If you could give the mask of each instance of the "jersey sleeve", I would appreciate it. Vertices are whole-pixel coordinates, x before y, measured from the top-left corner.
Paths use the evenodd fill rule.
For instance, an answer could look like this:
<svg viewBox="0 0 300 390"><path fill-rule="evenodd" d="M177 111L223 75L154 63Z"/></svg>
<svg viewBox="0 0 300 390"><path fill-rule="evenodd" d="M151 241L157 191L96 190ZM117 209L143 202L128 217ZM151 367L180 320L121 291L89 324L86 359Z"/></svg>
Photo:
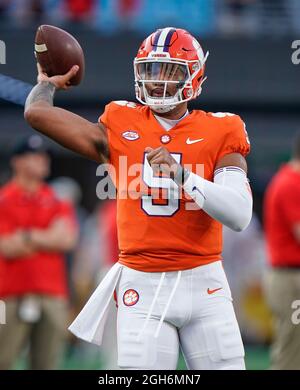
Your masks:
<svg viewBox="0 0 300 390"><path fill-rule="evenodd" d="M120 119L120 115L124 116L126 111L129 107L133 107L134 103L129 102L125 101L113 101L108 104L105 107L103 114L99 116L98 122L101 122L107 129L109 131L113 130L116 125L119 121Z"/></svg>
<svg viewBox="0 0 300 390"><path fill-rule="evenodd" d="M245 124L241 118L237 115L232 115L224 118L224 130L225 128L224 140L218 154L218 161L227 154L234 153L241 153L244 157L249 154L250 150L250 142L246 128Z"/></svg>
<svg viewBox="0 0 300 390"><path fill-rule="evenodd" d="M113 156L115 156L116 152L115 148L115 144L113 141L114 135L114 130L115 126L116 118L118 115L118 108L119 108L117 104L113 102L111 102L105 106L105 109L98 119L98 122L102 123L105 126L107 135L109 152L109 161L108 159L109 164L113 164Z"/></svg>
<svg viewBox="0 0 300 390"><path fill-rule="evenodd" d="M108 130L110 127L109 119L110 115L111 103L110 103L106 105L105 108L104 112L102 113L98 119L98 122L102 123Z"/></svg>
<svg viewBox="0 0 300 390"><path fill-rule="evenodd" d="M124 138L122 137L124 130L130 133L130 129L133 123L138 122L139 118L137 115L138 110L137 109L138 105L136 103L120 100L116 101L113 101L106 105L105 108L104 113L99 117L98 121L102 123L106 128L108 142L109 152L109 165L115 166L120 155L124 150Z"/></svg>

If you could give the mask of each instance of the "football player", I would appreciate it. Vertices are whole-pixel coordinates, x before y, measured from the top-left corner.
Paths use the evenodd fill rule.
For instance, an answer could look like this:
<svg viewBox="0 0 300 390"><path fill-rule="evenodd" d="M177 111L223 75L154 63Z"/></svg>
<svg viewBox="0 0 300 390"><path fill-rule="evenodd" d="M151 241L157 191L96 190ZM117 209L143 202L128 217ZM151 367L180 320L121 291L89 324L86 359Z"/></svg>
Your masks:
<svg viewBox="0 0 300 390"><path fill-rule="evenodd" d="M75 65L66 75L49 77L39 68L38 83L28 96L25 109L25 118L32 127L68 148L100 163L109 162L116 170L115 182L118 193L118 212L117 219L120 254L117 264L113 266L69 329L83 339L100 344L109 301L115 289L118 307L117 335L118 339L118 363L120 367L130 369L176 369L180 346L189 369L244 369L244 349L232 302L231 294L221 262L222 240L222 223L236 231L244 230L250 222L252 211L252 197L247 178L247 164L245 159L250 147L245 125L239 116L228 113L212 113L199 110L188 111L188 102L200 95L204 77L205 63L207 58L197 40L185 30L169 27L158 30L144 40L134 60L136 98L140 104L123 101L110 102L96 124L52 104L56 89L68 89L68 82L79 69ZM147 189L133 198L121 184L122 157L126 157L128 166L139 163L144 165L140 186ZM128 181L134 180L133 175L128 175ZM165 195L158 198L157 192Z"/></svg>

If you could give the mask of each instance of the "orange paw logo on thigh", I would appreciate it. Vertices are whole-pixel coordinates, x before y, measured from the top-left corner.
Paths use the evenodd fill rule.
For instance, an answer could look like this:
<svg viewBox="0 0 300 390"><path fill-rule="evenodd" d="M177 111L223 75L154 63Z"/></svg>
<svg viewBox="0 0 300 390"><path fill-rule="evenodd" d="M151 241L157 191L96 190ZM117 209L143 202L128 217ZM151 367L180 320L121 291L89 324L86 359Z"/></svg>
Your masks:
<svg viewBox="0 0 300 390"><path fill-rule="evenodd" d="M126 290L123 296L123 301L126 306L131 306L135 305L138 301L139 300L139 296L138 292L132 289L128 289L130 290Z"/></svg>

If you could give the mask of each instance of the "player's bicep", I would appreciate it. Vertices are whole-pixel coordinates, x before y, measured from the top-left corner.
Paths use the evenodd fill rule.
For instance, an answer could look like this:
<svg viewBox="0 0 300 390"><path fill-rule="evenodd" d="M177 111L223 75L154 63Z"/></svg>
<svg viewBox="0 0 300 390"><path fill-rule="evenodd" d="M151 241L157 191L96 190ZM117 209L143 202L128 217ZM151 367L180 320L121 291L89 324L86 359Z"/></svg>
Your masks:
<svg viewBox="0 0 300 390"><path fill-rule="evenodd" d="M216 163L215 170L219 169L224 167L231 166L237 167L241 169L247 174L247 163L245 158L242 154L238 153L230 153L225 155Z"/></svg>
<svg viewBox="0 0 300 390"><path fill-rule="evenodd" d="M93 123L92 125L91 138L91 144L93 147L93 151L92 149L93 154L92 159L100 163L104 163L108 161L109 159L109 151L107 133L106 127L101 123L97 122L99 123Z"/></svg>
<svg viewBox="0 0 300 390"><path fill-rule="evenodd" d="M76 114L58 107L53 107L43 102L38 102L33 104L25 113L25 117L28 122L33 128L52 139L63 146L83 156L95 161L100 162L106 161L108 154L106 130L104 124L93 123Z"/></svg>

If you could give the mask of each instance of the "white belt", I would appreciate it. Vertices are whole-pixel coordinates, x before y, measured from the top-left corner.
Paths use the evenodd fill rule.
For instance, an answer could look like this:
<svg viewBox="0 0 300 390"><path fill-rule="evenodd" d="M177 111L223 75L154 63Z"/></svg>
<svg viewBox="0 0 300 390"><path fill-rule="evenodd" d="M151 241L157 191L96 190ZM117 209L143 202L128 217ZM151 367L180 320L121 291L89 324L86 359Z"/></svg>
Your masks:
<svg viewBox="0 0 300 390"><path fill-rule="evenodd" d="M100 345L102 344L103 333L109 309L109 304L114 291L120 278L123 267L120 263L116 263L109 271L92 295L82 310L73 322L68 329L76 336L88 342ZM181 275L181 271L178 271L177 278L161 317L157 328L154 337L158 338L161 327L171 303L180 281ZM147 326L152 313L165 277L165 272L163 272L161 276L159 284L157 288L151 305L148 312L143 326L138 335L138 339L140 339Z"/></svg>
<svg viewBox="0 0 300 390"><path fill-rule="evenodd" d="M176 281L173 287L170 295L163 312L158 325L156 331L154 335L155 338L158 338L161 327L166 316L168 310L171 304L173 298L178 287L181 277L181 271L178 271ZM148 324L149 320L151 316L160 291L165 277L165 272L162 273L162 274L151 305L147 314L145 322L138 335L138 340L140 340L142 335L146 328Z"/></svg>
<svg viewBox="0 0 300 390"><path fill-rule="evenodd" d="M109 305L111 298L119 280L123 266L119 263L116 263L108 272L102 281L96 289L82 310L73 322L68 329L76 336L88 342L94 343L101 346L103 333L109 309Z"/></svg>

